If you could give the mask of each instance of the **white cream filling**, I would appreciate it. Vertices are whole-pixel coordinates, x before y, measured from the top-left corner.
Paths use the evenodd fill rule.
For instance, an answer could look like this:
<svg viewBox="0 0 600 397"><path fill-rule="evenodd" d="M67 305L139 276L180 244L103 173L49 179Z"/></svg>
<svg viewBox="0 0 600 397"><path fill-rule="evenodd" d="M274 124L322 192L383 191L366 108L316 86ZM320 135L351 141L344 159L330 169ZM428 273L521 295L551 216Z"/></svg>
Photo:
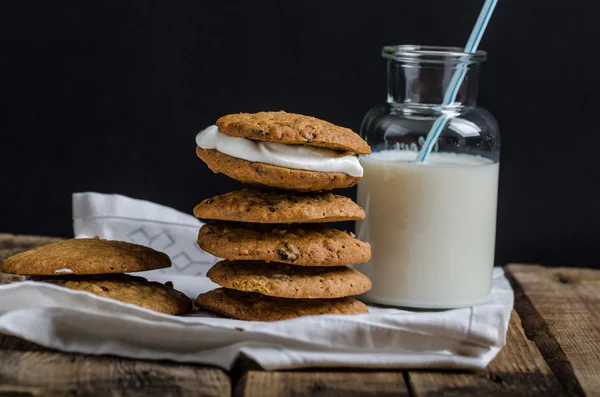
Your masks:
<svg viewBox="0 0 600 397"><path fill-rule="evenodd" d="M303 145L290 145L273 142L256 141L240 137L229 136L220 132L217 126L213 125L198 133L196 137L196 143L200 148L216 150L224 154L252 162L258 162L288 168L312 171L345 173L353 177L362 177L363 169L357 157L350 153L340 153L333 150Z"/></svg>
<svg viewBox="0 0 600 397"><path fill-rule="evenodd" d="M64 269L59 269L55 271L55 273L70 274L74 272L72 270L67 268L62 268Z"/></svg>

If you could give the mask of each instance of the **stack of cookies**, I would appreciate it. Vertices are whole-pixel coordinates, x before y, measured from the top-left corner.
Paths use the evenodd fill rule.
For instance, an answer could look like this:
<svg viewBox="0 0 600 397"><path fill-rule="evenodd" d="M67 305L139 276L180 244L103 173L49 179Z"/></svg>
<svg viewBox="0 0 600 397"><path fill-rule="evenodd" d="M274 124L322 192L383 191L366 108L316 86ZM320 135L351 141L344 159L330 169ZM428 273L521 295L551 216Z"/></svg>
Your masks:
<svg viewBox="0 0 600 397"><path fill-rule="evenodd" d="M6 273L27 276L32 280L50 283L72 289L90 292L100 296L143 307L159 312L170 314L181 314L190 310L192 306L191 301L186 295L174 289L170 283L164 284L148 281L141 277L128 275L124 273L145 271L171 267L171 261L167 255L147 247L121 241L105 240L97 238L69 239L41 246L9 257L2 263L2 271Z"/></svg>
<svg viewBox="0 0 600 397"><path fill-rule="evenodd" d="M198 244L203 250L224 259L209 270L207 276L222 287L200 295L196 305L232 318L244 320L272 321L319 314L353 314L367 312L366 305L350 297L368 291L372 286L367 276L345 265L365 262L370 259L370 245L359 240L351 233L327 227L324 223L364 219L364 211L348 198L327 191L336 188L351 187L361 180L362 170L355 154L371 152L369 146L353 131L311 117L281 112L263 112L255 114L238 114L225 116L197 136L197 154L216 173L220 172L240 181L260 185L256 188L239 190L204 200L194 208L194 216L212 222L199 229Z"/></svg>

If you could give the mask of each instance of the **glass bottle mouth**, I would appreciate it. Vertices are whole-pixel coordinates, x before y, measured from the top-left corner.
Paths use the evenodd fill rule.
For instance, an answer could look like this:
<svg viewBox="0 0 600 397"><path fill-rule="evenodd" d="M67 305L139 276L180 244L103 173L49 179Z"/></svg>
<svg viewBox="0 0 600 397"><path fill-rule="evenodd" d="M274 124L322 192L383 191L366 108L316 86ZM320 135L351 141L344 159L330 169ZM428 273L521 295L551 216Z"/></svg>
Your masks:
<svg viewBox="0 0 600 397"><path fill-rule="evenodd" d="M474 52L464 52L463 48L455 47L433 46L403 45L383 46L382 53L383 57L391 60L404 62L415 63L458 64L471 64L484 62L487 58L487 53L482 50Z"/></svg>

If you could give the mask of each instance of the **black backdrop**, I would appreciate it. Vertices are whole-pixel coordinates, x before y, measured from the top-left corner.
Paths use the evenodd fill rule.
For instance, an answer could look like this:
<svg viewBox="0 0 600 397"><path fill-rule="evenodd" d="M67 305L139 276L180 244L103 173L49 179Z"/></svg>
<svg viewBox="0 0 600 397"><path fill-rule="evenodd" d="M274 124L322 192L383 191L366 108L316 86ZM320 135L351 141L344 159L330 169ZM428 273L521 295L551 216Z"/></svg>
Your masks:
<svg viewBox="0 0 600 397"><path fill-rule="evenodd" d="M358 130L363 114L372 106L385 100L385 66L379 50L386 44L464 45L483 1L466 0L290 1L213 2L195 1L39 1L0 1L0 113L2 181L0 231L65 236L72 235L70 193L77 191L115 192L161 203L189 213L198 200L239 187L239 183L211 173L194 154L194 134L225 113L280 109L313 115ZM498 118L502 132L502 146L497 249L496 262L521 261L551 265L598 266L597 249L600 237L598 191L600 159L596 152L600 139L593 117L600 104L600 87L595 54L600 31L599 14L592 1L500 0L481 47L489 52L489 59L483 68L479 102Z"/></svg>

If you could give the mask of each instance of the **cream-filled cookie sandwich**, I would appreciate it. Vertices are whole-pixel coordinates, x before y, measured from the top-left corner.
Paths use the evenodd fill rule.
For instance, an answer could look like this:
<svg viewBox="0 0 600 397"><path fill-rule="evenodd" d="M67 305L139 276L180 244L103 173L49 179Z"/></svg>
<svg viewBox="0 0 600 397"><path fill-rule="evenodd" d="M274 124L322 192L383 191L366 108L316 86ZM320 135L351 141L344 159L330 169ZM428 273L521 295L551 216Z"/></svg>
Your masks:
<svg viewBox="0 0 600 397"><path fill-rule="evenodd" d="M216 124L205 129L196 136L197 154L209 167L214 173L222 173L242 182L302 191L316 191L355 186L362 179L363 170L355 154L370 154L370 147L353 131L312 117L284 112L261 112L253 114L234 114L221 117Z"/></svg>

